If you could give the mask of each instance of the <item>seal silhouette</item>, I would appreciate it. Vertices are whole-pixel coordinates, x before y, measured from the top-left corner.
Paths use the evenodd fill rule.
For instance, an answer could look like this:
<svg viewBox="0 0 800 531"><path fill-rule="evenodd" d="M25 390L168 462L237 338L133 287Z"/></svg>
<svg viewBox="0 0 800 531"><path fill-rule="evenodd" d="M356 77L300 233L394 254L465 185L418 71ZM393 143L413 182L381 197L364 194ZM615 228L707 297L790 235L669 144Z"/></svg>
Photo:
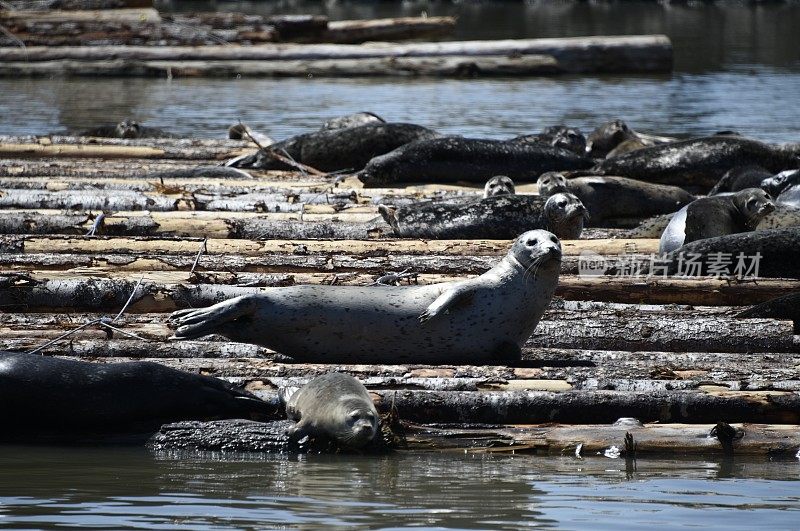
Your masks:
<svg viewBox="0 0 800 531"><path fill-rule="evenodd" d="M372 400L363 384L352 376L336 372L331 372L312 379L304 386L296 390L290 389L284 390L282 396L286 402L287 417L297 423L288 431L291 438L299 440L306 436L332 440L341 447L361 448L373 440L378 431L379 416Z"/></svg>
<svg viewBox="0 0 800 531"><path fill-rule="evenodd" d="M521 347L534 331L557 286L561 260L561 244L556 236L544 230L533 230L520 235L498 264L478 277L449 283L411 286L349 286L307 285L271 288L259 294L237 297L206 308L176 311L169 318L175 339L190 339L219 333L232 340L263 345L300 361L351 363L480 363L512 360L519 357Z"/></svg>

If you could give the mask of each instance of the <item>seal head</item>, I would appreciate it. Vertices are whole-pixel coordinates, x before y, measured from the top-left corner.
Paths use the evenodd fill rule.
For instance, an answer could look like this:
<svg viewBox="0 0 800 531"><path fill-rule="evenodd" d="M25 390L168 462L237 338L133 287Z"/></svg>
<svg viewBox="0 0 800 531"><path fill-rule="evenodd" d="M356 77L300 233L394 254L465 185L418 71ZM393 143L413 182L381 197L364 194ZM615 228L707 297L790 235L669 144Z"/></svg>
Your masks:
<svg viewBox="0 0 800 531"><path fill-rule="evenodd" d="M493 177L485 184L483 197L486 198L501 195L511 195L515 194L515 186L513 180L507 176L503 175L498 175Z"/></svg>
<svg viewBox="0 0 800 531"><path fill-rule="evenodd" d="M745 224L748 229L753 230L764 217L775 210L775 205L772 201L769 194L763 190L755 188L746 189L734 194L734 204L742 213L746 221Z"/></svg>
<svg viewBox="0 0 800 531"><path fill-rule="evenodd" d="M567 179L564 175L558 172L547 172L538 177L537 184L540 196L545 197L549 197L557 193L567 193L570 191Z"/></svg>
<svg viewBox="0 0 800 531"><path fill-rule="evenodd" d="M126 119L117 124L115 132L118 138L129 139L135 139L141 137L141 126L137 121Z"/></svg>
<svg viewBox="0 0 800 531"><path fill-rule="evenodd" d="M545 204L544 209L550 227L553 231L563 235L568 239L578 239L583 229L584 223L589 219L589 213L581 201L574 195L570 193L557 193L549 198Z"/></svg>
<svg viewBox="0 0 800 531"><path fill-rule="evenodd" d="M570 127L563 125L545 127L540 136L541 140L555 147L563 148L578 154L585 154L587 147L587 140L585 136L579 129Z"/></svg>
<svg viewBox="0 0 800 531"><path fill-rule="evenodd" d="M776 197L789 187L800 183L800 169L794 169L792 170L787 170L762 180L760 187L774 197Z"/></svg>

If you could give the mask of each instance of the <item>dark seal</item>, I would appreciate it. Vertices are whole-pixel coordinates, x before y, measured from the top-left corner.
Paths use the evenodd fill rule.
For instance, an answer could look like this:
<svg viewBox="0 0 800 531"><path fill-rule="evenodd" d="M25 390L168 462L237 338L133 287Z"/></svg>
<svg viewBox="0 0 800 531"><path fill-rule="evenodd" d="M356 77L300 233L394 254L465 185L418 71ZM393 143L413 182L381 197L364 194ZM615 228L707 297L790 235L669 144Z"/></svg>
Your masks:
<svg viewBox="0 0 800 531"><path fill-rule="evenodd" d="M772 176L771 172L760 166L754 165L749 165L732 168L726 172L708 193L708 195L715 195L720 193L733 192L737 192L744 189L761 187L762 181ZM774 198L775 194L771 191L767 190Z"/></svg>
<svg viewBox="0 0 800 531"><path fill-rule="evenodd" d="M549 145L566 149L580 155L584 155L586 152L587 141L585 136L579 129L570 127L563 125L557 125L544 128L542 133L533 135L523 135L511 139L512 142L535 143L543 143Z"/></svg>
<svg viewBox="0 0 800 531"><path fill-rule="evenodd" d="M654 184L621 177L612 177L592 176L567 179L561 174L556 172L549 172L541 175L537 182L540 196L546 197L559 192L569 192L578 197L591 214L590 226L603 226L610 220L630 218L640 218L672 213L694 200L695 196L678 187Z"/></svg>
<svg viewBox="0 0 800 531"><path fill-rule="evenodd" d="M653 145L675 141L674 138L646 134L635 131L622 120L616 119L605 123L593 130L587 137L587 151L592 158L603 158L610 156L611 152L624 143L630 142L626 150L622 150L618 153Z"/></svg>
<svg viewBox="0 0 800 531"><path fill-rule="evenodd" d="M274 416L274 406L221 380L174 369L153 362L92 363L33 354L2 352L0 357L0 420L2 439L39 442L46 440L87 440L115 437L133 437L146 436L157 431L162 424L184 420L207 420L225 418L243 418L266 419Z"/></svg>
<svg viewBox="0 0 800 531"><path fill-rule="evenodd" d="M174 339L190 339L218 333L235 341L260 344L301 361L333 363L493 363L519 360L521 348L533 332L550 301L557 286L561 260L561 245L555 235L539 229L524 233L515 240L506 256L494 267L477 277L449 283L405 286L357 286L305 285L269 288L258 294L237 297L206 308L182 310L171 314L170 324L175 330Z"/></svg>
<svg viewBox="0 0 800 531"><path fill-rule="evenodd" d="M453 239L512 239L530 229L545 229L564 239L578 239L588 212L581 201L572 194L556 194L549 198L527 195L504 195L465 202L427 202L395 208L379 204L379 212L398 237L412 238Z"/></svg>
<svg viewBox="0 0 800 531"><path fill-rule="evenodd" d="M468 138L450 136L413 142L384 155L373 158L357 176L365 186L380 186L393 183L418 182L439 183L472 182L484 182L490 176L500 174L508 176L516 182L533 181L542 173L549 171L563 171L587 168L593 164L590 160L567 150L543 144Z"/></svg>
<svg viewBox="0 0 800 531"><path fill-rule="evenodd" d="M435 132L419 125L395 123L372 123L359 126L329 130L317 131L296 136L269 146L270 150L321 171L360 170L373 158L392 151L410 142L422 139L429 139L440 136ZM293 167L259 150L255 154L234 159L226 164L236 167L269 170L293 170Z"/></svg>
<svg viewBox="0 0 800 531"><path fill-rule="evenodd" d="M755 230L758 224L764 217L775 209L775 205L765 191L755 188L750 188L728 195L717 195L698 199L688 205L686 211L684 244L703 239Z"/></svg>
<svg viewBox="0 0 800 531"><path fill-rule="evenodd" d="M297 391L285 390L284 395L287 417L297 423L289 431L290 436L297 442L307 436L332 440L340 447L351 448L361 448L371 442L378 433L379 417L373 402L363 384L352 376L336 372L331 372L313 379Z"/></svg>

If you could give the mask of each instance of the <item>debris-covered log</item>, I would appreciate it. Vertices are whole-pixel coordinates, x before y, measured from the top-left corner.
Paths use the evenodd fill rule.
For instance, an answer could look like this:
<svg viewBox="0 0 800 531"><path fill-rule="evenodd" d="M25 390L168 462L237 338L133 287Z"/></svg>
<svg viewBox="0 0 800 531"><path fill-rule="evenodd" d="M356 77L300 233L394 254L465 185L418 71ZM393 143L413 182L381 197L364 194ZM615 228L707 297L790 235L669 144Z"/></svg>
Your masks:
<svg viewBox="0 0 800 531"><path fill-rule="evenodd" d="M257 452L282 453L290 450L288 431L295 424L293 421L283 420L268 422L259 422L238 419L240 420L202 422L198 421L186 421L165 425L147 441L147 447L156 452L169 451Z"/></svg>
<svg viewBox="0 0 800 531"><path fill-rule="evenodd" d="M394 405L401 419L421 423L528 424L550 422L582 424L611 423L622 417L634 417L643 422L672 422L715 423L719 421L800 424L800 392L766 391L755 392L714 390L710 391L631 392L627 391L567 391L563 392L519 391L485 392L385 391L376 392L380 410L387 410Z"/></svg>

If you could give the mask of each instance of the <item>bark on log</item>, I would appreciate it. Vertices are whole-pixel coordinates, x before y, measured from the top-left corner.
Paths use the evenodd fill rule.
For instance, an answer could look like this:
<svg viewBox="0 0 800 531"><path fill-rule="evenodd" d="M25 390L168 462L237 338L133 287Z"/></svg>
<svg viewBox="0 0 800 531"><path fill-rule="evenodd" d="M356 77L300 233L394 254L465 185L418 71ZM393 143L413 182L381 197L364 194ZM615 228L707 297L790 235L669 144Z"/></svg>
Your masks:
<svg viewBox="0 0 800 531"><path fill-rule="evenodd" d="M349 20L328 22L327 29L317 42L327 42L341 44L355 44L364 42L393 41L412 39L431 39L444 37L452 34L456 23L455 17L410 17L364 20Z"/></svg>
<svg viewBox="0 0 800 531"><path fill-rule="evenodd" d="M265 423L246 420L232 420L230 421L213 421L209 422L187 421L163 425L161 429L148 440L147 445L149 449L157 453L162 452L186 451L193 452L256 452L279 453L287 452L292 448L287 432L296 423L288 420L274 421Z"/></svg>

